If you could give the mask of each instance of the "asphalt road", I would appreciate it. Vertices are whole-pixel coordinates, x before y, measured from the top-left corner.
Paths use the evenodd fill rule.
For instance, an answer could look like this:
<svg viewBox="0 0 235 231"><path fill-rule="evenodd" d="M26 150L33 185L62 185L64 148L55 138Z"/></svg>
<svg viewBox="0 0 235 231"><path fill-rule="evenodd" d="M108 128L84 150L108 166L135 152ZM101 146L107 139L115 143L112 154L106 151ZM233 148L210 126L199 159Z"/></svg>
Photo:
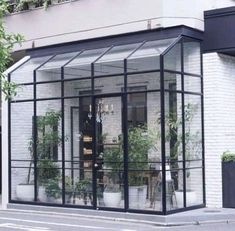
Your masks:
<svg viewBox="0 0 235 231"><path fill-rule="evenodd" d="M59 214L52 214L36 212L31 212L13 211L7 210L9 211L0 211L0 231L17 231L21 230L30 231L92 231L159 231L163 230L170 231L195 231L193 230L202 231L235 231L235 223L227 223L207 224L186 226L174 227L159 227L154 225L133 223L116 221L112 220L100 220L93 218L89 218Z"/></svg>

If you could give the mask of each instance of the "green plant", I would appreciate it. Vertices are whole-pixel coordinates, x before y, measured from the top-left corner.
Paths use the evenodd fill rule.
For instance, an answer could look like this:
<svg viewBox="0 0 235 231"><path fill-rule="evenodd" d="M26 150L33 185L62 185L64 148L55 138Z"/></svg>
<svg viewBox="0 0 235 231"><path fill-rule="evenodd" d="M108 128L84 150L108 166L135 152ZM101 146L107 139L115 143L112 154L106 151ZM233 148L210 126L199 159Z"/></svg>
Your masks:
<svg viewBox="0 0 235 231"><path fill-rule="evenodd" d="M91 202L92 200L92 184L91 180L82 179L78 179L75 185L75 195L82 199L83 199L85 205L86 204L87 204L89 199Z"/></svg>
<svg viewBox="0 0 235 231"><path fill-rule="evenodd" d="M27 10L29 9L29 5L32 4L34 4L36 8L36 5L38 1L36 0L20 0L16 6L16 11L22 11Z"/></svg>
<svg viewBox="0 0 235 231"><path fill-rule="evenodd" d="M129 178L128 178L130 187L131 186L139 186L144 184L144 173L143 175L144 170L148 170L149 165L148 160L148 151L152 148L154 148L155 143L157 134L148 129L146 125L130 128L128 130L128 154Z"/></svg>
<svg viewBox="0 0 235 231"><path fill-rule="evenodd" d="M4 73L9 66L9 64L13 61L11 55L11 53L15 44L17 44L21 45L21 44L24 39L22 35L18 34L7 33L4 26L4 21L3 19L5 15L9 13L9 1L7 0L1 0L0 3L0 79L1 89L5 96L5 100L9 99L16 95L17 93L17 84L13 82L8 82L7 77Z"/></svg>
<svg viewBox="0 0 235 231"><path fill-rule="evenodd" d="M60 171L57 164L50 159L46 158L45 159L39 160L38 163L38 181L40 185L44 185L47 184L48 180L55 180L59 178L60 176Z"/></svg>
<svg viewBox="0 0 235 231"><path fill-rule="evenodd" d="M201 152L201 141L200 132L198 131L192 131L191 126L191 124L198 110L198 104L193 104L189 103L184 106L185 113L184 117L185 121L185 131L184 135L185 147L185 152L186 160L192 160L196 159L200 156ZM181 132L180 133L182 126L183 122L181 117L178 112L169 112L165 117L165 123L167 128L166 131L166 141L169 142L174 141L170 148L170 161L178 161L179 155L180 154L182 154L182 148L183 136ZM159 117L158 122L160 125L160 119Z"/></svg>
<svg viewBox="0 0 235 231"><path fill-rule="evenodd" d="M60 198L61 196L61 188L59 186L58 179L50 179L45 185L45 190L46 194L48 197L52 197L56 199Z"/></svg>
<svg viewBox="0 0 235 231"><path fill-rule="evenodd" d="M51 178L59 177L59 170L57 165L53 161L53 150L59 146L62 142L62 138L58 131L57 127L59 122L61 118L61 113L56 111L47 111L44 116L37 117L37 128L36 153L38 161L39 173L39 183L43 183L44 180L49 179L48 176L54 176ZM30 153L31 159L27 179L27 184L31 183L30 182L31 171L34 159L35 159L34 144L34 137L31 137L29 141L29 145L28 149Z"/></svg>
<svg viewBox="0 0 235 231"><path fill-rule="evenodd" d="M225 151L222 155L221 158L222 162L235 162L235 153L233 153L229 151Z"/></svg>

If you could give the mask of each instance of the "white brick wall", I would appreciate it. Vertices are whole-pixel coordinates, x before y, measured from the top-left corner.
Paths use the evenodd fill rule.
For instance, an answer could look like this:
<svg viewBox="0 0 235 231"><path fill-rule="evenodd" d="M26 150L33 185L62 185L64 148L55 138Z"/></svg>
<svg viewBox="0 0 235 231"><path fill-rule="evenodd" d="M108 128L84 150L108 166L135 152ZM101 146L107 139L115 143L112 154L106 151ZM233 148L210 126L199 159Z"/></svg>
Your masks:
<svg viewBox="0 0 235 231"><path fill-rule="evenodd" d="M206 191L207 207L222 207L222 190L221 167L221 160L220 158L223 152L227 150L235 151L235 121L233 116L235 112L235 58L223 55L219 55L216 53L212 53L208 54L204 54L204 100L205 104L204 108L205 118L205 150L206 184Z"/></svg>

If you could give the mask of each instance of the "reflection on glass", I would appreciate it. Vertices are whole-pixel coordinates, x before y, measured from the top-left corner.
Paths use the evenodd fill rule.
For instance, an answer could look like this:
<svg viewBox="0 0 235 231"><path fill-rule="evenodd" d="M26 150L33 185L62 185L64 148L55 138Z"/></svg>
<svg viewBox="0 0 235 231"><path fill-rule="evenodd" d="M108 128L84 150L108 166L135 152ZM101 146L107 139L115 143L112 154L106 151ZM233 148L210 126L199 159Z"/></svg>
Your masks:
<svg viewBox="0 0 235 231"><path fill-rule="evenodd" d="M184 50L184 71L187 73L189 73L201 75L201 60L200 47L200 43L189 39L184 39L184 44L183 42Z"/></svg>
<svg viewBox="0 0 235 231"><path fill-rule="evenodd" d="M65 79L76 78L91 77L91 64L107 50L109 48L101 48L103 49L99 49L87 50L83 52L74 59L69 63L65 66L64 73L64 77ZM103 72L101 69L100 73L103 74Z"/></svg>
<svg viewBox="0 0 235 231"><path fill-rule="evenodd" d="M173 39L168 39L166 40L148 41L141 47L130 56L127 61L127 72L132 72L143 71L160 69L160 54L175 40Z"/></svg>
<svg viewBox="0 0 235 231"><path fill-rule="evenodd" d="M177 43L173 48L164 55L164 69L168 70L177 71L181 71L181 43Z"/></svg>
<svg viewBox="0 0 235 231"><path fill-rule="evenodd" d="M201 78L192 76L184 75L184 91L199 93L201 93L201 80L202 82Z"/></svg>
<svg viewBox="0 0 235 231"><path fill-rule="evenodd" d="M174 91L179 90L179 92L182 88L181 87L181 74L170 73L168 72L164 72L164 88L169 90Z"/></svg>
<svg viewBox="0 0 235 231"><path fill-rule="evenodd" d="M172 166L170 171L167 171L166 172L166 204L167 210L173 210L178 208L182 208L184 207L183 192L183 171L180 169L174 169ZM167 163L166 168L168 170L170 169L170 167ZM179 166L182 164L178 163Z"/></svg>
<svg viewBox="0 0 235 231"><path fill-rule="evenodd" d="M155 90L160 90L160 73L158 72L154 72L152 73L136 74L128 75L127 80L127 91L136 91ZM131 90L134 89L136 90Z"/></svg>
<svg viewBox="0 0 235 231"><path fill-rule="evenodd" d="M55 203L62 203L62 175L61 171L62 163L60 162L62 153L61 147L62 143L61 124L62 116L58 106L59 100L57 101L42 101L37 103L37 115L36 119L37 125L37 141L36 139L37 147L37 171L38 193L38 201L42 202Z"/></svg>
<svg viewBox="0 0 235 231"><path fill-rule="evenodd" d="M43 56L45 57L41 57L33 58L28 61L21 66L17 69L11 73L11 81L17 83L17 84L24 83L32 83L33 81L33 77L34 77L33 73L35 69L48 60L49 60L50 56Z"/></svg>
<svg viewBox="0 0 235 231"><path fill-rule="evenodd" d="M200 168L196 168L194 169L190 169L186 170L186 205L187 207L195 205L198 205L203 203L203 186L202 169Z"/></svg>
<svg viewBox="0 0 235 231"><path fill-rule="evenodd" d="M122 76L114 76L116 77L96 78L95 78L94 82L95 86L95 90L98 90L102 92L103 93L108 93L121 92L124 85L124 77Z"/></svg>
<svg viewBox="0 0 235 231"><path fill-rule="evenodd" d="M202 143L201 122L201 97L197 95L193 95L185 94L185 104L184 108L185 112L185 152L186 160L194 160L201 159L202 157Z"/></svg>
<svg viewBox="0 0 235 231"><path fill-rule="evenodd" d="M33 85L18 85L17 90L17 94L14 96L12 96L12 101L17 100L32 100L34 97L34 90Z"/></svg>
<svg viewBox="0 0 235 231"><path fill-rule="evenodd" d="M33 115L33 102L26 102L24 103L12 103L11 106L11 139L11 158L12 162L11 177L11 198L23 201L34 201L34 171L33 167L34 156L31 148L31 144L33 131L32 121ZM23 135L22 134L22 128L24 128Z"/></svg>
<svg viewBox="0 0 235 231"><path fill-rule="evenodd" d="M61 97L61 83L59 82L55 82L57 83L51 83L37 84L36 89L37 94L37 98L57 98Z"/></svg>
<svg viewBox="0 0 235 231"><path fill-rule="evenodd" d="M61 79L61 67L63 66L77 54L79 52L71 52L73 53L60 54L51 59L42 66L37 70L37 74L36 76L37 82L44 81L50 81L57 80Z"/></svg>
<svg viewBox="0 0 235 231"><path fill-rule="evenodd" d="M124 59L128 57L129 53L130 55L132 51L140 45L141 44L131 44L127 45L117 46L114 47L98 60L97 61L95 64L95 76L102 75L104 75L122 73L124 72ZM129 69L131 68L127 67L128 70L131 70Z"/></svg>
<svg viewBox="0 0 235 231"><path fill-rule="evenodd" d="M129 170L128 174L129 190L129 209L155 210L158 211L162 209L162 193L161 161L160 140L160 120L158 120L160 109L160 95L158 92L154 93L133 93L128 94L128 166ZM137 87L128 90L135 91Z"/></svg>
<svg viewBox="0 0 235 231"><path fill-rule="evenodd" d="M83 80L65 81L64 84L64 95L65 97L76 96L82 95L86 94L84 93L85 91L87 95L91 94L91 79L83 79Z"/></svg>
<svg viewBox="0 0 235 231"><path fill-rule="evenodd" d="M123 161L123 150L122 127L122 102L120 97L109 97L105 98L98 98L96 101L96 141L97 139L96 147L97 155L96 159L97 169L97 178L96 182L97 190L97 198L98 206L105 207L124 208L124 191L123 187L124 181L123 171L124 167Z"/></svg>
<svg viewBox="0 0 235 231"><path fill-rule="evenodd" d="M65 176L65 203L77 205L82 206L92 206L93 204L92 168L93 164L92 159L92 130L91 121L88 116L89 110L89 106L91 103L91 97L83 97L81 98L66 99L64 102L65 133L65 169L66 167ZM82 96L85 92L84 91L80 93ZM73 91L68 89L67 89L69 91ZM72 83L76 81L72 81Z"/></svg>

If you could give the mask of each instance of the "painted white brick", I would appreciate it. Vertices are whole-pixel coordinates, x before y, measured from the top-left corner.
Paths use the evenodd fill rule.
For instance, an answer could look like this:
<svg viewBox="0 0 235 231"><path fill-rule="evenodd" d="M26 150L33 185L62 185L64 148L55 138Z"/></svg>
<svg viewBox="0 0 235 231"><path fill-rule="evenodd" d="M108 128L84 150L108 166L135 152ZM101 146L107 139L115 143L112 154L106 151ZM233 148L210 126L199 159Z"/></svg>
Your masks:
<svg viewBox="0 0 235 231"><path fill-rule="evenodd" d="M235 151L235 121L233 117L235 110L235 59L229 56L221 55L214 53L204 54L204 104L205 126L205 162L206 184L206 191L207 207L222 207L222 192L221 157L222 153L227 150Z"/></svg>

